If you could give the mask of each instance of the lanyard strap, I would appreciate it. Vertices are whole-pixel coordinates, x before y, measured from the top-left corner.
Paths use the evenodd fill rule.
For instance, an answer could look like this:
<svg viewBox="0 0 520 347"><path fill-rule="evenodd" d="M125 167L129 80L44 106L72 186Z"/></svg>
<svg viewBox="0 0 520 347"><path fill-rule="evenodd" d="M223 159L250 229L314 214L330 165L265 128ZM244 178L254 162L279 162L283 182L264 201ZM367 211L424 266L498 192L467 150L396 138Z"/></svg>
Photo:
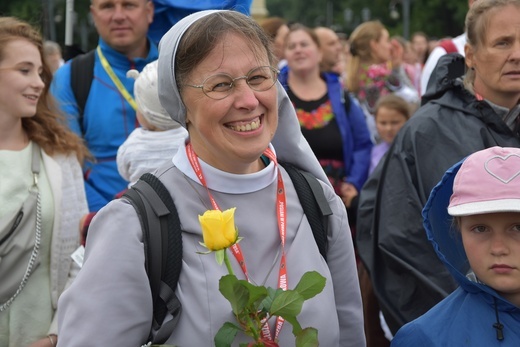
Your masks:
<svg viewBox="0 0 520 347"><path fill-rule="evenodd" d="M135 110L133 111L137 111L137 105L133 97L129 93L120 80L114 72L109 63L103 54L100 46L97 46L97 52L103 67L119 91L125 99L131 106Z"/></svg>
<svg viewBox="0 0 520 347"><path fill-rule="evenodd" d="M276 205L278 224L282 248L282 252L279 269L278 283L278 287L284 291L288 289L287 271L285 251L286 229L286 216L287 212L286 201L286 197L283 179L279 169L276 157L273 151L268 147L264 153L270 160L274 162L277 168L277 190L276 197L277 205ZM193 149L191 143L186 144L186 151L188 159L196 175L201 183L206 189L214 210L221 210L210 192L203 174L198 158ZM269 327L267 323L263 324L262 331L263 338L273 341L277 339L284 323L284 319L278 315L276 320L275 331L275 337L273 338ZM239 264L247 280L249 281L249 277L243 253L239 244L235 243L230 249L235 258Z"/></svg>

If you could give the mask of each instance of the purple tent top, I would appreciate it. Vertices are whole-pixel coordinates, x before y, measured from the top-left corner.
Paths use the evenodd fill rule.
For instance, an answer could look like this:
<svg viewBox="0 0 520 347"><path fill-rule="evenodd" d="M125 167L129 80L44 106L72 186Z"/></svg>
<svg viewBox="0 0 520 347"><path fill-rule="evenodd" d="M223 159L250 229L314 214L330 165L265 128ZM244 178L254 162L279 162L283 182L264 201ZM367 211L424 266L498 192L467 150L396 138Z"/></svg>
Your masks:
<svg viewBox="0 0 520 347"><path fill-rule="evenodd" d="M153 0L155 8L154 20L149 29L149 35L154 42L158 43L163 35L180 19L194 12L213 9L232 9L250 16L250 8L253 0Z"/></svg>

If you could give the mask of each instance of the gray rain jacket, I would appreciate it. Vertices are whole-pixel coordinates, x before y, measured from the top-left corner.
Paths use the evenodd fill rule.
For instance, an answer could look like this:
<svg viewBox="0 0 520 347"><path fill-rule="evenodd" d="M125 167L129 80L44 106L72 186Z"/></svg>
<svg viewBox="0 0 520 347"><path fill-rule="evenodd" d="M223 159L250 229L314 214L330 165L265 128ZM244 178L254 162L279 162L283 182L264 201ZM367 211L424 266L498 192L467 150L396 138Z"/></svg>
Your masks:
<svg viewBox="0 0 520 347"><path fill-rule="evenodd" d="M441 58L431 79L428 91L423 100L423 105L403 127L396 138L394 144L364 186L360 194L357 230L357 244L359 255L369 271L376 295L387 323L394 334L401 326L423 314L453 291L458 285L435 253L431 244L427 239L422 220L421 212L433 187L438 183L447 169L471 153L492 146L520 147L520 140L486 101L479 101L464 87L460 78L455 78L464 68L464 58L457 54L450 54Z"/></svg>

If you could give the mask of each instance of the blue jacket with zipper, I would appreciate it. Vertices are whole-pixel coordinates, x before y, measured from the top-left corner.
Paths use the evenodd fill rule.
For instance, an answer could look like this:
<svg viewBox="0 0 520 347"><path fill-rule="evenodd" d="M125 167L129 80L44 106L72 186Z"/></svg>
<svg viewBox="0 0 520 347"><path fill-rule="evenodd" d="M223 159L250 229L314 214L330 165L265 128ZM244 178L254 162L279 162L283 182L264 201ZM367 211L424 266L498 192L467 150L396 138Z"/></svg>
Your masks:
<svg viewBox="0 0 520 347"><path fill-rule="evenodd" d="M84 139L88 148L94 157L96 162L86 164L84 168L84 175L85 187L90 211L97 211L116 196L120 192L125 189L128 183L119 175L116 162L116 156L118 148L138 125L135 111L122 95L102 65L99 56L96 51L95 58L93 79L81 123L79 109L71 87L71 63L66 63L56 73L50 90L60 105L62 111L66 114L70 128ZM150 49L147 57L130 60L124 55L114 50L99 38L99 47L114 72L129 93L133 97L134 78L126 78L127 71L131 69L143 70L144 66L158 58L157 46L149 41Z"/></svg>

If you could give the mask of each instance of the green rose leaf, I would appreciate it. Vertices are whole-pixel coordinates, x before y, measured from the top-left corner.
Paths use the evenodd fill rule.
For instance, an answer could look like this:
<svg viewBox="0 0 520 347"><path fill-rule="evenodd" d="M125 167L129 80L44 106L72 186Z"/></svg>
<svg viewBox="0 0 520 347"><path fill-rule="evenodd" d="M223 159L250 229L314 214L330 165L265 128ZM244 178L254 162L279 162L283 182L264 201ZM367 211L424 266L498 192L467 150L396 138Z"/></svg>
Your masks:
<svg viewBox="0 0 520 347"><path fill-rule="evenodd" d="M304 274L297 285L294 290L298 292L305 300L307 300L313 297L321 292L325 286L326 280L322 275L315 271L309 271Z"/></svg>
<svg viewBox="0 0 520 347"><path fill-rule="evenodd" d="M262 286L257 286L252 284L247 281L243 280L239 280L238 282L248 290L249 294L249 300L247 305L250 306L254 304L263 300L268 294L266 287ZM257 306L259 305L255 305L255 307Z"/></svg>
<svg viewBox="0 0 520 347"><path fill-rule="evenodd" d="M223 325L219 330L215 336L214 340L215 344L216 347L230 347L233 341L237 334L241 329L235 325L229 322L227 322L223 324Z"/></svg>
<svg viewBox="0 0 520 347"><path fill-rule="evenodd" d="M269 287L267 289L267 295L262 302L259 308L261 310L270 311L272 303L277 294L282 292L284 291L280 289L276 289Z"/></svg>
<svg viewBox="0 0 520 347"><path fill-rule="evenodd" d="M319 346L318 337L318 331L314 328L306 328L296 335L296 339L295 343L296 347L317 347Z"/></svg>
<svg viewBox="0 0 520 347"><path fill-rule="evenodd" d="M235 275L226 275L220 278L219 285L219 290L222 294L230 303L234 314L237 315L245 308L249 301L249 293L248 289L239 282Z"/></svg>
<svg viewBox="0 0 520 347"><path fill-rule="evenodd" d="M300 325L295 316L291 316L287 315L283 317L287 322L291 324L293 328L292 332L295 337L296 335L302 331L301 325Z"/></svg>
<svg viewBox="0 0 520 347"><path fill-rule="evenodd" d="M304 299L299 293L293 290L286 290L276 296L272 303L270 311L272 315L285 317L286 316L297 316L301 311Z"/></svg>

